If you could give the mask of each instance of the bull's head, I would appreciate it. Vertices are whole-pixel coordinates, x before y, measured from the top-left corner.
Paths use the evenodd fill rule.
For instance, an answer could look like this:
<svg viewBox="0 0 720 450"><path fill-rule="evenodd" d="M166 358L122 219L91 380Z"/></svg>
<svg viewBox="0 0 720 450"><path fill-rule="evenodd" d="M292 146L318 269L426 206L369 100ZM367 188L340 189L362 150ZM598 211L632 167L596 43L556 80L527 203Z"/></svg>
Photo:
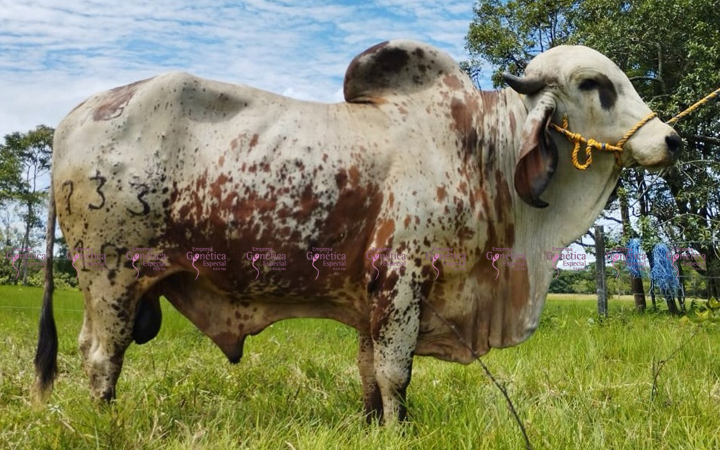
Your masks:
<svg viewBox="0 0 720 450"><path fill-rule="evenodd" d="M560 124L564 113L569 118L571 130L598 141L615 144L635 125L652 111L641 99L625 74L610 60L599 52L583 46L559 46L537 56L527 66L524 77L518 77L505 73L504 79L512 89L525 96L524 100L528 110L528 116L523 129L522 141L514 178L515 187L522 200L535 207L545 207L549 205L539 198L550 182L558 161L558 143L566 138L547 127L552 122ZM621 160L623 167L642 166L649 168L656 168L672 164L681 151L682 142L676 131L655 117L635 132L623 146Z"/></svg>

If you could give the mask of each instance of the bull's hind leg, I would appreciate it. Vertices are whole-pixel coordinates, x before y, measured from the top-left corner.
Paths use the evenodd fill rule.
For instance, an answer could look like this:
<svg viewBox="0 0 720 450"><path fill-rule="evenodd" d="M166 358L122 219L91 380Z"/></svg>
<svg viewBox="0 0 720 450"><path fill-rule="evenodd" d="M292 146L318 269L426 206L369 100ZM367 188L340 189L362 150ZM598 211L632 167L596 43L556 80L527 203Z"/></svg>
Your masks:
<svg viewBox="0 0 720 450"><path fill-rule="evenodd" d="M383 406L383 417L386 422L404 421L406 415L406 391L411 379L413 357L418 337L420 318L419 298L407 275L398 280L397 274L391 274L373 304L371 327L374 349L374 358L375 376L381 393Z"/></svg>
<svg viewBox="0 0 720 450"><path fill-rule="evenodd" d="M104 276L93 277L89 286L83 289L85 300L85 317L79 340L80 347L83 357L85 371L89 378L92 394L98 399L109 400L115 398L115 387L121 371L125 351L133 340L133 325L137 300L129 287L132 280L121 280L122 269L112 281Z"/></svg>

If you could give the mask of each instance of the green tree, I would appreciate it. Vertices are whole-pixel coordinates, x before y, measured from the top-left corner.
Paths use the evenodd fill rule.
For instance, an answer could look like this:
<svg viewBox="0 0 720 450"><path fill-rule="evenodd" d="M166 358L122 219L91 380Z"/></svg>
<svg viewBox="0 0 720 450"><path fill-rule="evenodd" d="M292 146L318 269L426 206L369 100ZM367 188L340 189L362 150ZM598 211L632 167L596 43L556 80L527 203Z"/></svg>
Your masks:
<svg viewBox="0 0 720 450"><path fill-rule="evenodd" d="M715 3L705 0L544 0L540 1L518 0L479 0L475 7L475 16L467 36L467 48L474 59L467 67L479 67L478 60L489 61L495 69L491 77L496 87L500 85L503 70L519 74L533 56L551 47L562 44L584 44L603 52L624 70L645 102L665 120L720 86L720 10ZM639 219L640 233L646 250L659 241L684 244L707 256L707 267L698 271L706 277L709 296L720 296L720 226L720 161L713 157L720 149L720 104L713 102L680 122L675 128L687 142L681 161L672 168L664 170L658 179L636 169L624 170L622 177L627 213ZM635 230L626 230L627 238L634 234Z"/></svg>
<svg viewBox="0 0 720 450"><path fill-rule="evenodd" d="M43 226L44 222L38 213L45 202L47 195L38 185L39 180L49 172L51 160L52 149L53 129L40 124L36 129L24 133L16 132L6 135L4 144L0 148L0 154L4 158L0 164L1 176L6 174L5 184L0 186L0 200L13 201L20 207L19 216L23 223L23 234L19 247L27 251L32 247L33 239L32 232ZM28 267L27 260L23 260L22 271L23 284L27 284Z"/></svg>

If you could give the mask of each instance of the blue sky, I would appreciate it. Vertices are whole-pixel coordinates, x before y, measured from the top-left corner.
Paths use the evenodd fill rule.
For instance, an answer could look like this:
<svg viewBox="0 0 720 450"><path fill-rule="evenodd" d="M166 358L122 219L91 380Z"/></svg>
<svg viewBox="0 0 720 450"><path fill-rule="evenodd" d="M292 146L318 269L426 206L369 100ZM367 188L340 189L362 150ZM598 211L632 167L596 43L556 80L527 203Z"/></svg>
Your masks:
<svg viewBox="0 0 720 450"><path fill-rule="evenodd" d="M420 40L440 47L457 60L468 59L463 43L472 17L473 0L384 0L324 2L317 0L247 0L224 3L212 0L105 1L89 0L0 0L0 137L13 131L26 131L42 123L53 127L77 104L92 94L171 70L184 70L203 77L248 85L301 99L328 102L342 101L342 81L346 67L354 56L370 46L387 39L404 38Z"/></svg>

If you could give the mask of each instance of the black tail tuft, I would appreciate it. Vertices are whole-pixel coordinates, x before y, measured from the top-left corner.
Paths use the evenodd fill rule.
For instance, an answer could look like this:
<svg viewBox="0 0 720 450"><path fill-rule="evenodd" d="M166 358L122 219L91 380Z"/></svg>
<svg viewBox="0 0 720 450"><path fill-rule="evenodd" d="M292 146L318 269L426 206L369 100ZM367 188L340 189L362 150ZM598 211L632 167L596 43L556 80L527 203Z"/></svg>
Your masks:
<svg viewBox="0 0 720 450"><path fill-rule="evenodd" d="M46 244L45 273L45 288L39 326L38 344L34 362L36 371L36 393L41 399L50 393L57 371L57 362L58 342L56 325L54 319L52 298L54 289L53 274L53 256L55 221L55 207L52 180L51 178L49 197L48 218Z"/></svg>
<svg viewBox="0 0 720 450"><path fill-rule="evenodd" d="M38 345L34 361L35 365L37 381L37 386L42 393L48 392L51 388L57 373L57 361L58 343L57 332L53 314L52 297L52 286L48 292L46 281L46 290L40 319Z"/></svg>

